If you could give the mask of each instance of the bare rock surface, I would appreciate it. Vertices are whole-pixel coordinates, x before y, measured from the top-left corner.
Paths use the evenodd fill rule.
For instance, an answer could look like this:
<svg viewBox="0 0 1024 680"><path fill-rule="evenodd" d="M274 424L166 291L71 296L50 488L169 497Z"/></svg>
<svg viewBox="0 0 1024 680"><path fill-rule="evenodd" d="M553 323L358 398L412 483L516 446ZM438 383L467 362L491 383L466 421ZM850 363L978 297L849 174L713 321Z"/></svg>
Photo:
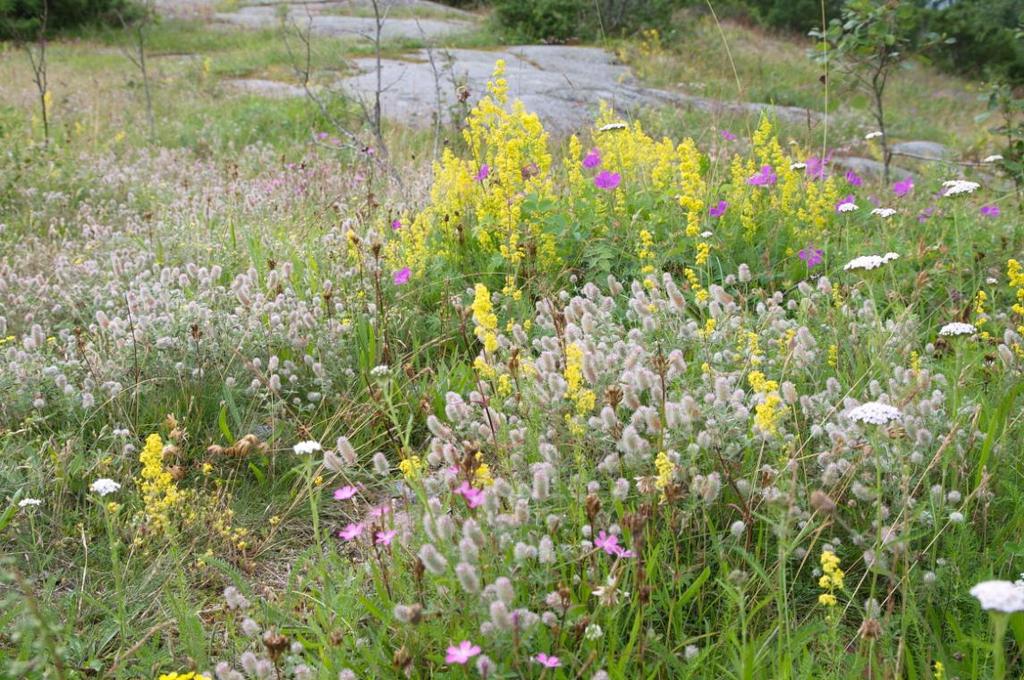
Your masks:
<svg viewBox="0 0 1024 680"><path fill-rule="evenodd" d="M626 116L642 108L667 105L710 112L738 113L756 113L762 110L786 120L801 121L818 117L815 113L793 107L781 107L765 104L721 101L641 86L628 68L603 49L592 47L534 45L488 50L457 49L433 51L434 67L426 49L411 53L404 59L387 59L382 62L382 108L387 116L412 124L430 124L440 96L442 113L447 116L456 103L456 85L468 87L471 102L486 93L486 84L498 59L505 60L510 97L521 99L528 110L537 113L546 126L561 133L591 123L600 101L606 101ZM353 62L360 72L341 81L340 85L348 94L365 99L374 96L377 80L375 59L365 58Z"/></svg>

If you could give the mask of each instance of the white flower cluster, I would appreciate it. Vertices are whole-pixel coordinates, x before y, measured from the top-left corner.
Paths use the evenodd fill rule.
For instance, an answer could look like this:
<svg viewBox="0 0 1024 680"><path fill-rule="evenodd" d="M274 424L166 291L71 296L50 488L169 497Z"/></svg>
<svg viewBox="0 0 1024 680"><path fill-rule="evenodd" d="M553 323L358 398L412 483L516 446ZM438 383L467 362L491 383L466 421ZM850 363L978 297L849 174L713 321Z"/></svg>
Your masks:
<svg viewBox="0 0 1024 680"><path fill-rule="evenodd" d="M988 163L993 163L998 161L1003 160L1003 156L999 154L995 154L985 157L981 162Z"/></svg>
<svg viewBox="0 0 1024 680"><path fill-rule="evenodd" d="M296 454L303 455L311 454L322 450L322 446L316 441L309 440L300 442L293 446L293 450Z"/></svg>
<svg viewBox="0 0 1024 680"><path fill-rule="evenodd" d="M101 496L101 497L118 491L121 489L121 485L113 480L108 478L101 478L94 481L90 486L91 491Z"/></svg>
<svg viewBox="0 0 1024 680"><path fill-rule="evenodd" d="M972 335L978 331L973 324L958 322L953 322L942 326L939 331L939 335L948 337L952 336L967 335Z"/></svg>
<svg viewBox="0 0 1024 680"><path fill-rule="evenodd" d="M894 209L890 208L883 208L879 207L881 208L876 208L871 211L871 215L876 215L883 218L887 218L893 216L898 212Z"/></svg>
<svg viewBox="0 0 1024 680"><path fill-rule="evenodd" d="M1017 583L1000 580L992 580L979 583L970 590L970 594L979 600L982 608L989 611L995 611L1009 613L1024 611L1024 588Z"/></svg>
<svg viewBox="0 0 1024 680"><path fill-rule="evenodd" d="M874 131L865 135L864 140L870 140L876 138L882 137L883 133L880 131Z"/></svg>
<svg viewBox="0 0 1024 680"><path fill-rule="evenodd" d="M893 252L889 252L882 256L874 255L859 256L848 262L844 267L844 271L863 270L873 270L899 258L899 254Z"/></svg>
<svg viewBox="0 0 1024 680"><path fill-rule="evenodd" d="M837 211L841 213L845 213L854 212L860 208L852 201L841 202L837 207Z"/></svg>
<svg viewBox="0 0 1024 680"><path fill-rule="evenodd" d="M868 402L854 408L848 413L848 417L853 421L871 424L882 425L886 424L891 421L901 420L902 414L900 410L888 404L877 402Z"/></svg>
<svg viewBox="0 0 1024 680"><path fill-rule="evenodd" d="M41 505L42 503L41 499L29 498L24 498L17 503L19 508L33 507Z"/></svg>
<svg viewBox="0 0 1024 680"><path fill-rule="evenodd" d="M943 195L948 197L963 194L967 194L972 193L981 186L976 182L965 180L951 180L943 183Z"/></svg>

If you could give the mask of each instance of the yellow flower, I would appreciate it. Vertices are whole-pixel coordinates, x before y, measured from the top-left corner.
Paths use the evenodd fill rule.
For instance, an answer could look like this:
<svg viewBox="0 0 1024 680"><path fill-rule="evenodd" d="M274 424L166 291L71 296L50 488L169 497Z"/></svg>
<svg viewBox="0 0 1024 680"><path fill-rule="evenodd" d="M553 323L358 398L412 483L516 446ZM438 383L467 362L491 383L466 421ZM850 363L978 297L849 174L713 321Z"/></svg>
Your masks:
<svg viewBox="0 0 1024 680"><path fill-rule="evenodd" d="M168 527L170 513L184 501L184 496L177 487L169 471L164 467L163 454L164 446L159 434L153 433L147 439L139 458L142 465L140 488L143 496L145 518L158 531L163 531Z"/></svg>
<svg viewBox="0 0 1024 680"><path fill-rule="evenodd" d="M425 462L418 456L412 455L400 462L398 466L406 479L413 480L419 479L426 466Z"/></svg>
<svg viewBox="0 0 1024 680"><path fill-rule="evenodd" d="M498 346L496 331L497 327L497 318L494 313L489 291L485 285L477 283L474 289L474 300L471 306L475 327L474 332L478 339L483 343L485 352L490 353L494 352Z"/></svg>

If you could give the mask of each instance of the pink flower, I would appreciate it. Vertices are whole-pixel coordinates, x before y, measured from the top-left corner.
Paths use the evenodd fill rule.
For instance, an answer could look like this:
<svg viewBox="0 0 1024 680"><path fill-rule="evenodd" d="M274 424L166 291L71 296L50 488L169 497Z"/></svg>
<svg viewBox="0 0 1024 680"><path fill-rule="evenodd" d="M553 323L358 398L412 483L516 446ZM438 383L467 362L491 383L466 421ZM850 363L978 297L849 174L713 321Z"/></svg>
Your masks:
<svg viewBox="0 0 1024 680"><path fill-rule="evenodd" d="M727 141L734 141L738 138L734 134L727 130L724 129L720 131L720 136Z"/></svg>
<svg viewBox="0 0 1024 680"><path fill-rule="evenodd" d="M546 668L556 668L561 666L561 660L556 656L550 656L544 653L539 653L534 658L537 662Z"/></svg>
<svg viewBox="0 0 1024 680"><path fill-rule="evenodd" d="M358 492L357 487L349 485L336 489L334 493L334 499L342 501L352 499Z"/></svg>
<svg viewBox="0 0 1024 680"><path fill-rule="evenodd" d="M613 555L617 555L622 549L618 544L618 536L613 534L608 534L602 529L594 541L595 546L603 550L608 554Z"/></svg>
<svg viewBox="0 0 1024 680"><path fill-rule="evenodd" d="M800 250L798 253L799 258L805 261L808 269L812 269L823 261L823 250L813 248L813 246L808 246L810 247Z"/></svg>
<svg viewBox="0 0 1024 680"><path fill-rule="evenodd" d="M898 197L902 197L909 193L915 186L911 177L907 177L906 179L895 182L892 187L894 194Z"/></svg>
<svg viewBox="0 0 1024 680"><path fill-rule="evenodd" d="M806 161L806 167L805 172L807 177L813 179L822 179L825 175L825 165L828 159L822 159L816 156L809 156Z"/></svg>
<svg viewBox="0 0 1024 680"><path fill-rule="evenodd" d="M863 182L862 178L853 170L848 170L845 175L846 180L850 185L860 187L858 186L862 186Z"/></svg>
<svg viewBox="0 0 1024 680"><path fill-rule="evenodd" d="M362 524L351 523L338 533L339 537L346 541L353 541L361 535L364 528Z"/></svg>
<svg viewBox="0 0 1024 680"><path fill-rule="evenodd" d="M720 218L725 212L729 204L726 201L722 200L715 206L709 209L709 216L716 218Z"/></svg>
<svg viewBox="0 0 1024 680"><path fill-rule="evenodd" d="M401 220L396 218L391 223L391 227L395 232L403 227Z"/></svg>
<svg viewBox="0 0 1024 680"><path fill-rule="evenodd" d="M988 204L981 206L980 211L981 215L992 218L998 217L1001 213L1000 208L993 204Z"/></svg>
<svg viewBox="0 0 1024 680"><path fill-rule="evenodd" d="M594 183L596 187L605 190L612 190L619 186L622 177L617 173L602 170L594 177Z"/></svg>
<svg viewBox="0 0 1024 680"><path fill-rule="evenodd" d="M375 507L369 511L369 517L373 519L379 519L391 512L391 508L386 505L383 505Z"/></svg>
<svg viewBox="0 0 1024 680"><path fill-rule="evenodd" d="M759 172L748 179L746 183L753 186L763 186L774 185L777 180L777 176L771 165L763 165Z"/></svg>
<svg viewBox="0 0 1024 680"><path fill-rule="evenodd" d="M404 267L404 268L393 273L393 280L395 285L402 285L406 284L409 280L411 276L411 271L409 267Z"/></svg>
<svg viewBox="0 0 1024 680"><path fill-rule="evenodd" d="M464 640L457 646L452 645L447 648L446 663L464 665L471 659L481 653L481 648L468 640Z"/></svg>
<svg viewBox="0 0 1024 680"><path fill-rule="evenodd" d="M582 163L583 167L590 169L598 166L601 162L600 150L594 146L585 157Z"/></svg>
<svg viewBox="0 0 1024 680"><path fill-rule="evenodd" d="M482 164L474 178L476 181L481 182L486 179L489 175L490 170L488 164Z"/></svg>
<svg viewBox="0 0 1024 680"><path fill-rule="evenodd" d="M377 531L375 534L375 544L379 545L390 546L397 533L397 530L389 530L385 531Z"/></svg>
<svg viewBox="0 0 1024 680"><path fill-rule="evenodd" d="M482 504L484 499L484 492L472 486L467 482L463 482L455 491L456 494L463 496L469 508L475 508Z"/></svg>

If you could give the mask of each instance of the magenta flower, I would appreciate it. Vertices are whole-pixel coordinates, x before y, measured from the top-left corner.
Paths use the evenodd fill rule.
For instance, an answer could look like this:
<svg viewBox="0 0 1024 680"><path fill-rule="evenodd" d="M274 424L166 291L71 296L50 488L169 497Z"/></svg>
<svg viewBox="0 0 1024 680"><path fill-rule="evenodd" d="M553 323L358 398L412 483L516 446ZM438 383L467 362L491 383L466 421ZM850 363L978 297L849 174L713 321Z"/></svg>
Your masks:
<svg viewBox="0 0 1024 680"><path fill-rule="evenodd" d="M557 668L561 666L561 660L556 656L550 656L544 653L539 653L534 658L537 662L546 668Z"/></svg>
<svg viewBox="0 0 1024 680"><path fill-rule="evenodd" d="M747 179L747 184L754 186L765 186L774 185L777 180L777 176L771 165L764 165L758 173Z"/></svg>
<svg viewBox="0 0 1024 680"><path fill-rule="evenodd" d="M479 182L481 182L489 176L490 170L488 164L482 164L479 169L474 179Z"/></svg>
<svg viewBox="0 0 1024 680"><path fill-rule="evenodd" d="M391 223L391 227L393 231L396 231L401 229L403 225L402 224L401 220L396 218Z"/></svg>
<svg viewBox="0 0 1024 680"><path fill-rule="evenodd" d="M318 140L322 140L326 139L329 135L329 133L325 132L318 132L316 136Z"/></svg>
<svg viewBox="0 0 1024 680"><path fill-rule="evenodd" d="M619 186L621 179L621 177L619 173L610 172L606 170L601 170L594 178L594 183L596 187L605 190L612 190Z"/></svg>
<svg viewBox="0 0 1024 680"><path fill-rule="evenodd" d="M988 204L981 206L980 211L981 215L992 218L998 217L1001 213L1000 209L997 205L991 204Z"/></svg>
<svg viewBox="0 0 1024 680"><path fill-rule="evenodd" d="M383 517L387 514L391 512L391 508L387 505L382 505L372 508L368 513L371 519L379 519Z"/></svg>
<svg viewBox="0 0 1024 680"><path fill-rule="evenodd" d="M477 507L484 502L484 491L471 486L468 482L464 482L456 489L455 493L462 496L466 501L468 507L472 509Z"/></svg>
<svg viewBox="0 0 1024 680"><path fill-rule="evenodd" d="M378 545L390 546L397 533L397 530L389 530L385 531L377 531L375 534L375 544Z"/></svg>
<svg viewBox="0 0 1024 680"><path fill-rule="evenodd" d="M597 167L601 162L600 150L594 146L585 157L582 163L583 167L589 169Z"/></svg>
<svg viewBox="0 0 1024 680"><path fill-rule="evenodd" d="M799 251L798 254L799 258L806 262L808 269L812 269L818 265L823 261L823 250L814 248L810 246Z"/></svg>
<svg viewBox="0 0 1024 680"><path fill-rule="evenodd" d="M820 158L816 156L809 156L806 161L806 168L805 172L807 177L811 179L822 179L825 175L825 168L826 160Z"/></svg>
<svg viewBox="0 0 1024 680"><path fill-rule="evenodd" d="M618 536L613 534L608 534L602 529L594 541L595 546L603 550L608 554L612 555L616 555L623 549L618 544Z"/></svg>
<svg viewBox="0 0 1024 680"><path fill-rule="evenodd" d="M409 267L406 267L393 273L393 280L395 285L402 285L406 284L409 280L411 275L411 271Z"/></svg>
<svg viewBox="0 0 1024 680"><path fill-rule="evenodd" d="M358 492L357 487L349 485L336 489L334 493L334 499L342 501L352 499Z"/></svg>
<svg viewBox="0 0 1024 680"><path fill-rule="evenodd" d="M918 215L917 219L919 223L923 223L927 221L934 213L936 209L934 206L931 206L922 210Z"/></svg>
<svg viewBox="0 0 1024 680"><path fill-rule="evenodd" d="M915 186L911 177L907 177L906 179L895 182L892 187L893 193L898 197L902 197L908 194Z"/></svg>
<svg viewBox="0 0 1024 680"><path fill-rule="evenodd" d="M480 654L482 650L480 647L465 639L457 646L452 645L447 648L446 663L464 665L469 662L472 658Z"/></svg>
<svg viewBox="0 0 1024 680"><path fill-rule="evenodd" d="M734 134L727 130L724 129L720 131L720 136L727 141L734 141L738 138Z"/></svg>
<svg viewBox="0 0 1024 680"><path fill-rule="evenodd" d="M346 541L353 541L361 535L364 528L362 524L351 523L337 533L339 537Z"/></svg>
<svg viewBox="0 0 1024 680"><path fill-rule="evenodd" d="M850 185L860 187L863 183L863 179L853 170L846 171L845 178Z"/></svg>
<svg viewBox="0 0 1024 680"><path fill-rule="evenodd" d="M723 200L720 200L717 205L709 209L709 215L714 218L720 218L725 212L728 206L727 202Z"/></svg>

